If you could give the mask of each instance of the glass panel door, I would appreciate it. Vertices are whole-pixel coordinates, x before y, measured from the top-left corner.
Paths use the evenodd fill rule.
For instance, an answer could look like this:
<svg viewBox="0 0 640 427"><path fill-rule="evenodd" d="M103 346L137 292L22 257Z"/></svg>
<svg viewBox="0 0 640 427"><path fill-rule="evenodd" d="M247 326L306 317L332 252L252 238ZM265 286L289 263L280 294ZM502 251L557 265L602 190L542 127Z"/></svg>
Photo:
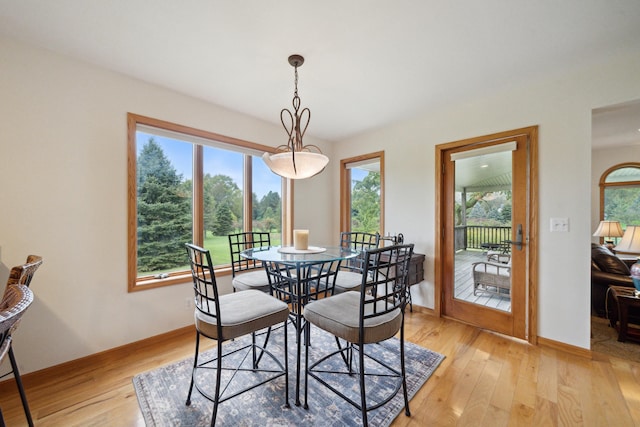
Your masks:
<svg viewBox="0 0 640 427"><path fill-rule="evenodd" d="M466 145L464 140L442 151L443 171L441 191L442 197L441 215L443 237L441 246L442 292L442 310L443 314L480 327L521 338L526 338L528 246L526 240L529 231L528 216L529 204L528 135L516 134L512 136L504 135L500 138L477 139Z"/></svg>
<svg viewBox="0 0 640 427"><path fill-rule="evenodd" d="M454 195L455 205L453 222L455 227L454 264L455 274L454 298L503 311L511 312L511 271L512 197L512 151L508 151L486 154L480 154L455 161L455 182Z"/></svg>

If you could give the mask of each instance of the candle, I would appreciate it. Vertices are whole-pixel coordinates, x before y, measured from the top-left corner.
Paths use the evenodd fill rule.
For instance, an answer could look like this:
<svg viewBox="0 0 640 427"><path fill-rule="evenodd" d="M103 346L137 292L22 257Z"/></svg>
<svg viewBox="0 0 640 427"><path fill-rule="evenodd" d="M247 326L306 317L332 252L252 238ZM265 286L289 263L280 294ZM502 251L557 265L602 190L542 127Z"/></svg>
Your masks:
<svg viewBox="0 0 640 427"><path fill-rule="evenodd" d="M295 230L294 228L293 232L294 248L298 250L307 250L308 248L309 230L301 230L303 229Z"/></svg>

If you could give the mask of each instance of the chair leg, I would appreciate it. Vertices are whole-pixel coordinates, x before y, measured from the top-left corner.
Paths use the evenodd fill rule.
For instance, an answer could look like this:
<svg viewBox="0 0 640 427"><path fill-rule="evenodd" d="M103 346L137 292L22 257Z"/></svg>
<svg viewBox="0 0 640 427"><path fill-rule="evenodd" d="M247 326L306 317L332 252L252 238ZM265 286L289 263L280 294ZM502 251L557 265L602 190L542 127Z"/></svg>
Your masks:
<svg viewBox="0 0 640 427"><path fill-rule="evenodd" d="M254 370L256 370L258 365L256 347L256 333L252 331L251 335L252 341L252 365Z"/></svg>
<svg viewBox="0 0 640 427"><path fill-rule="evenodd" d="M403 318L401 327L400 332L400 356L401 366L402 384L404 397L405 407L405 414L407 417L411 415L409 407L409 402L407 388L406 380L405 359L404 336L404 318Z"/></svg>
<svg viewBox="0 0 640 427"><path fill-rule="evenodd" d="M25 414L29 427L33 427L33 422L30 411L20 374L18 369L18 365L15 358L13 351L11 344L8 351L11 364L15 379L19 392Z"/></svg>
<svg viewBox="0 0 640 427"><path fill-rule="evenodd" d="M359 352L359 374L360 386L361 402L361 406L362 420L363 426L368 427L367 406L366 402L365 379L364 356L364 344L360 344L358 354Z"/></svg>
<svg viewBox="0 0 640 427"><path fill-rule="evenodd" d="M304 325L305 333L305 378L304 401L304 409L309 409L308 402L308 386L309 380L308 376L309 370L309 358L310 336L310 328L311 324L308 322Z"/></svg>
<svg viewBox="0 0 640 427"><path fill-rule="evenodd" d="M190 385L186 402L187 407L191 404L191 398L192 392L194 385L194 381L195 371L198 363L199 345L200 336L199 332L196 332L196 342L194 359L194 363L192 372Z"/></svg>
<svg viewBox="0 0 640 427"><path fill-rule="evenodd" d="M349 344L348 342L347 345L343 351L342 346L340 340L336 335L335 339L337 347L340 351L340 354L346 366L350 368L350 360L348 360L348 356L349 352L348 348Z"/></svg>
<svg viewBox="0 0 640 427"><path fill-rule="evenodd" d="M284 320L284 346L283 351L284 355L285 375L285 407L290 409L289 398L289 377L288 354L288 329L287 325L289 320ZM305 401L306 403L306 398Z"/></svg>
<svg viewBox="0 0 640 427"><path fill-rule="evenodd" d="M223 354L222 347L222 340L217 340L217 365L216 374L215 397L211 423L211 427L214 427L217 415L218 406L220 397L221 378L222 368L222 358Z"/></svg>
<svg viewBox="0 0 640 427"><path fill-rule="evenodd" d="M269 327L268 328L265 334L265 338L263 346L264 350L267 347L272 329L273 328ZM262 350L261 350L259 355L258 355L254 365L256 367L253 369L257 369L263 355L264 355L264 351Z"/></svg>
<svg viewBox="0 0 640 427"><path fill-rule="evenodd" d="M295 405L300 407L300 379L301 359L299 356L301 353L301 348L303 336L302 334L306 334L306 325L302 321L302 314L296 313L296 333L297 345L296 349L298 357L296 357L296 388ZM308 340L305 341L305 347L308 343ZM306 339L306 335L304 338Z"/></svg>

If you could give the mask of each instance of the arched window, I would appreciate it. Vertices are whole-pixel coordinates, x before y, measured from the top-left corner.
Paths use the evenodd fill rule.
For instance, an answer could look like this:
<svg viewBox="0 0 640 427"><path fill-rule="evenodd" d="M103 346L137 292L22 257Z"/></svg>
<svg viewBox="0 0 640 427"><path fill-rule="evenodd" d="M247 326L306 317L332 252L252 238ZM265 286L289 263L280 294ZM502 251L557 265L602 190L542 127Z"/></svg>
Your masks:
<svg viewBox="0 0 640 427"><path fill-rule="evenodd" d="M616 165L605 171L601 177L599 182L600 190L600 219L619 221L623 229L630 225L640 225L640 163L634 162L629 162Z"/></svg>

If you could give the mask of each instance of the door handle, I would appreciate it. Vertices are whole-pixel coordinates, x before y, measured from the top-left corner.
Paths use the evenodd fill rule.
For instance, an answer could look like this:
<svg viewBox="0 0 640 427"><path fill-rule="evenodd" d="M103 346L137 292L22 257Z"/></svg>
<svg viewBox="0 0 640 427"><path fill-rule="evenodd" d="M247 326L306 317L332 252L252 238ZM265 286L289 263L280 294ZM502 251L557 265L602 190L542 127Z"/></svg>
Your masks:
<svg viewBox="0 0 640 427"><path fill-rule="evenodd" d="M523 235L522 224L518 224L517 226L516 233L516 238L513 244L518 250L522 250L523 242Z"/></svg>
<svg viewBox="0 0 640 427"><path fill-rule="evenodd" d="M511 244L511 245L516 247L518 250L522 250L524 243L522 224L518 224L516 230L516 235L515 240L507 240L504 242Z"/></svg>

